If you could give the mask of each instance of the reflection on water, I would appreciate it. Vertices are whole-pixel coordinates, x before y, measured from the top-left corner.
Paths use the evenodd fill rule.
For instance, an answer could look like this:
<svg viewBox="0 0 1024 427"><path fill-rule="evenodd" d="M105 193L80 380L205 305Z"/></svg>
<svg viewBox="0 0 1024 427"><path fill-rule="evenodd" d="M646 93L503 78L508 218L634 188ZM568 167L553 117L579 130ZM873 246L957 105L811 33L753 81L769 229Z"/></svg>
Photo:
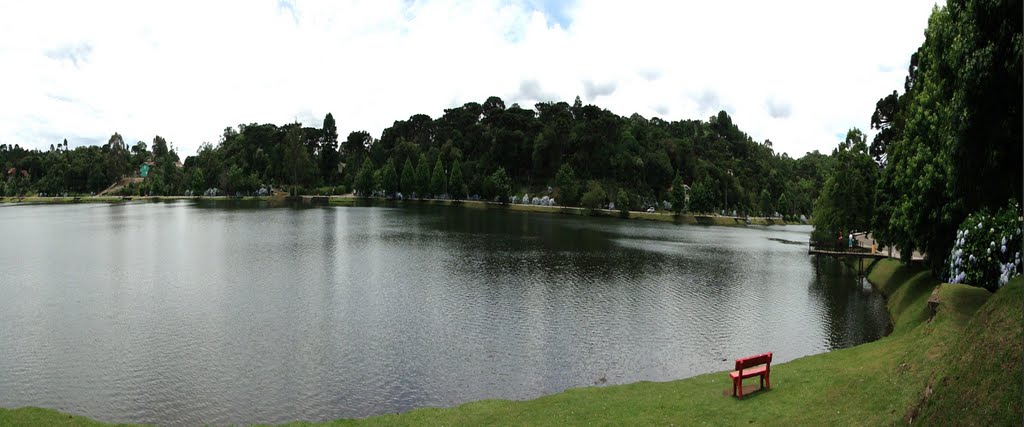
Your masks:
<svg viewBox="0 0 1024 427"><path fill-rule="evenodd" d="M0 269L0 385L0 407L45 406L110 421L192 425L334 419L397 412L425 406L446 406L486 398L526 399L604 380L612 384L649 380L665 381L729 368L733 358L774 350L777 362L877 339L890 328L883 300L836 261L815 262L805 254L810 227L702 227L610 219L418 206L402 208L258 208L239 201L222 204L178 202L120 205L20 206L0 208Z"/></svg>

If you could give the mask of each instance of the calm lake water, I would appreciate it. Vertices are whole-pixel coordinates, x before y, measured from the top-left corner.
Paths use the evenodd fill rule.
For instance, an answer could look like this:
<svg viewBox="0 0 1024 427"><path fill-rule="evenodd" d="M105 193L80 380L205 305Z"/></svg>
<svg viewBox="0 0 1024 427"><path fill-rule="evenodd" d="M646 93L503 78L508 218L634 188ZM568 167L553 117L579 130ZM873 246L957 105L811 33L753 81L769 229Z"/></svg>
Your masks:
<svg viewBox="0 0 1024 427"><path fill-rule="evenodd" d="M0 407L43 406L108 421L182 425L325 420L399 412L426 406L447 406L487 398L526 399L586 385L672 380L730 368L735 358L773 350L776 363L878 339L891 328L883 299L843 266L823 259L818 265L805 253L810 227L698 227L651 222L436 207L376 208L259 208L179 202L118 205L0 206Z"/></svg>

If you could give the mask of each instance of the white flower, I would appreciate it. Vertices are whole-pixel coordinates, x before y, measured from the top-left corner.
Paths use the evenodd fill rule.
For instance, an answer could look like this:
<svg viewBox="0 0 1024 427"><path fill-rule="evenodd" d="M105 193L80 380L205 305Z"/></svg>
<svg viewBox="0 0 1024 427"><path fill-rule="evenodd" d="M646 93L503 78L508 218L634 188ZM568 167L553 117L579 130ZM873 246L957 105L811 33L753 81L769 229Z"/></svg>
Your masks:
<svg viewBox="0 0 1024 427"><path fill-rule="evenodd" d="M1001 251L1004 255L1006 253L1007 249L1007 248L1004 243L1001 247Z"/></svg>

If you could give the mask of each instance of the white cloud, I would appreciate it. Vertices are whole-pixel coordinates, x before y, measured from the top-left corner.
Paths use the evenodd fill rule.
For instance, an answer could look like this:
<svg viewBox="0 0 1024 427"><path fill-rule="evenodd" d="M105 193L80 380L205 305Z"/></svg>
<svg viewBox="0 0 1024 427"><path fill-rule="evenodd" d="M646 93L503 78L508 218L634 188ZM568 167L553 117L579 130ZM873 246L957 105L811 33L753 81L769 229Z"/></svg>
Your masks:
<svg viewBox="0 0 1024 427"><path fill-rule="evenodd" d="M777 149L797 157L810 150L830 151L848 127L866 128L876 100L902 85L909 56L920 44L933 1L824 3L818 2L629 2L580 1L568 5L534 0L436 1L266 1L260 2L5 2L0 5L0 61L5 69L0 85L0 142L42 148L67 137L72 145L101 141L118 131L130 142L162 135L188 155L204 141L215 142L224 127L253 122L285 123L296 119L317 127L327 111L335 114L341 133L366 129L376 136L393 121L421 112L437 118L445 108L497 95L528 108L541 97L570 101L578 95L625 117L635 112L668 120L704 119L723 108L756 140L771 139Z"/></svg>

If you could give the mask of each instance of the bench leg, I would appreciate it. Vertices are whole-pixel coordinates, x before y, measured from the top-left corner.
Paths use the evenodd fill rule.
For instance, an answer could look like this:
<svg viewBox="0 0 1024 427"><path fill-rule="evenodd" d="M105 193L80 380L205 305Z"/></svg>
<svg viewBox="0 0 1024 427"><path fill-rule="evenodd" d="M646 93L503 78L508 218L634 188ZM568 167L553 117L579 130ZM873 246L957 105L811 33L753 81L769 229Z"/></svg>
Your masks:
<svg viewBox="0 0 1024 427"><path fill-rule="evenodd" d="M735 386L738 390L738 398L742 400L743 399L742 378L739 378L736 383Z"/></svg>
<svg viewBox="0 0 1024 427"><path fill-rule="evenodd" d="M765 375L763 374L759 376L760 382L760 389L764 389L765 387Z"/></svg>
<svg viewBox="0 0 1024 427"><path fill-rule="evenodd" d="M767 386L768 387L765 387L770 389L770 372L766 372L764 377L764 381Z"/></svg>

